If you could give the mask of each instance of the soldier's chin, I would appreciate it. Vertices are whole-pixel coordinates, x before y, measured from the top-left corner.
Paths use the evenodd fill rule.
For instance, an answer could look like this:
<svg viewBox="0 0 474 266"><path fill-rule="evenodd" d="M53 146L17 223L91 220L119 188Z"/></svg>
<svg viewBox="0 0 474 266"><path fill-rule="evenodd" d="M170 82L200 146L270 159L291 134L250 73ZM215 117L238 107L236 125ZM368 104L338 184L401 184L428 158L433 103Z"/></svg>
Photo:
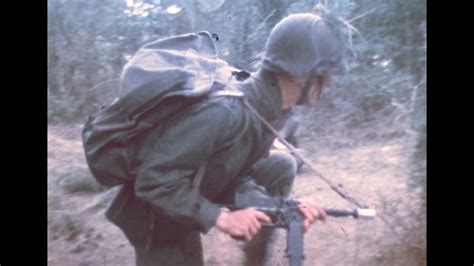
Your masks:
<svg viewBox="0 0 474 266"><path fill-rule="evenodd" d="M320 98L318 97L308 97L306 101L306 105L310 107L314 107L318 105Z"/></svg>

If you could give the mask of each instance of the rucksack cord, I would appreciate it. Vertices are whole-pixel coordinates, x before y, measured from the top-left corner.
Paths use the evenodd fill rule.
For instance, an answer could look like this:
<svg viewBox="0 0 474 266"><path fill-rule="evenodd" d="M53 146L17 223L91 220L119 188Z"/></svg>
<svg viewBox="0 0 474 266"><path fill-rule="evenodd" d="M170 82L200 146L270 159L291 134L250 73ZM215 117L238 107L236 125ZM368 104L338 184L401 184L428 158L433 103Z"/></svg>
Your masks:
<svg viewBox="0 0 474 266"><path fill-rule="evenodd" d="M243 102L264 124L273 134L275 134L279 141L281 141L292 153L312 170L313 172L330 186L330 188L343 198L348 201L354 204L360 208L368 208L368 206L358 201L353 197L348 194L348 192L343 190L341 186L336 184L335 182L321 174L320 172L316 170L315 166L298 151L289 143L285 140L277 130L273 128L269 122L256 111L253 107L247 100L242 98Z"/></svg>

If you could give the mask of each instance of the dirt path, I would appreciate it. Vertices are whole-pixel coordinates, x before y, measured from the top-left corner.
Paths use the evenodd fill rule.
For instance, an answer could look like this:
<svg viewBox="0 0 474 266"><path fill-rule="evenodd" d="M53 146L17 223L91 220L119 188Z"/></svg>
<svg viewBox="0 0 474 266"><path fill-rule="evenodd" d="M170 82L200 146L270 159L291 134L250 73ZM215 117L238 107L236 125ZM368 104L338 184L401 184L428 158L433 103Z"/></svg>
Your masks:
<svg viewBox="0 0 474 266"><path fill-rule="evenodd" d="M408 150L414 145L413 140L407 139L403 141L384 142L361 146L341 148L331 151L307 154L322 173L339 181L356 197L377 210L377 219L362 221L345 218L329 218L326 224L317 224L305 236L306 265L424 265L425 228L424 207L424 192L422 188L412 188L406 185L410 174ZM90 181L90 175L86 167L80 140L80 126L55 126L48 129L48 265L134 265L134 254L123 234L105 219L103 212L115 191L101 191L97 185ZM243 243L234 240L213 229L203 237L204 254L206 265L243 265ZM293 196L298 199L311 201L325 207L353 207L338 196L322 181L303 168L296 181L293 191ZM285 231L279 230L271 251L272 257L265 265L287 265L283 256L285 245ZM309 146L315 143L301 144L303 149L310 150Z"/></svg>

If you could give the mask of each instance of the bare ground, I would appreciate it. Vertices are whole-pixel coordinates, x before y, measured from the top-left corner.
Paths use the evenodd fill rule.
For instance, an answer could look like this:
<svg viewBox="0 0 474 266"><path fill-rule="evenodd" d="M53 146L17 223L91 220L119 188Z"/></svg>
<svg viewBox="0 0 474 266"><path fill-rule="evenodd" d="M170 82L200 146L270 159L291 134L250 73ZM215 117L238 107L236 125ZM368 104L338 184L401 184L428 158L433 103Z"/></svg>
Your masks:
<svg viewBox="0 0 474 266"><path fill-rule="evenodd" d="M369 205L377 210L377 217L372 220L357 220L346 218L329 218L326 224L320 223L315 225L305 234L305 265L426 265L425 248L426 225L425 220L425 193L422 186L409 187L407 181L410 175L410 154L416 141L411 137L406 136L401 139L382 141L371 141L370 144L344 145L332 150L324 149L316 149L321 145L303 137L301 148L309 151L307 155L315 164L319 171L339 182L358 199ZM96 184L87 169L80 140L80 125L59 125L48 127L48 265L134 265L134 252L122 232L106 220L103 212L116 191L106 191ZM203 237L205 265L244 265L244 243L236 241L213 229ZM303 168L295 183L293 194L295 198L314 202L323 207L350 208L354 207L339 197L322 181ZM269 257L264 265L288 265L284 256L285 242L285 232L279 229L275 234Z"/></svg>

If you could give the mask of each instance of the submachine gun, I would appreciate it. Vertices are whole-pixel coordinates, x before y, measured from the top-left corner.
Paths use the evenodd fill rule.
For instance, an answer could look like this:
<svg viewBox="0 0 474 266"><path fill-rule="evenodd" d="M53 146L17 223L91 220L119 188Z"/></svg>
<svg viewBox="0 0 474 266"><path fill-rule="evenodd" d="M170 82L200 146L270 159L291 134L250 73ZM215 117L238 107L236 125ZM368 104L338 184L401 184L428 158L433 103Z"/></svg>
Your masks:
<svg viewBox="0 0 474 266"><path fill-rule="evenodd" d="M263 224L263 226L279 228L284 228L288 231L287 236L287 241L286 256L289 260L289 266L301 266L304 258L304 243L303 239L304 231L303 225L304 217L299 210L300 201L277 197L268 197L249 195L237 195L235 205L225 205L231 210L236 210L248 208L253 208L266 214L272 219L272 224ZM363 208L348 209L323 208L328 216L337 217L369 218L375 217L376 213L374 209L361 209Z"/></svg>

